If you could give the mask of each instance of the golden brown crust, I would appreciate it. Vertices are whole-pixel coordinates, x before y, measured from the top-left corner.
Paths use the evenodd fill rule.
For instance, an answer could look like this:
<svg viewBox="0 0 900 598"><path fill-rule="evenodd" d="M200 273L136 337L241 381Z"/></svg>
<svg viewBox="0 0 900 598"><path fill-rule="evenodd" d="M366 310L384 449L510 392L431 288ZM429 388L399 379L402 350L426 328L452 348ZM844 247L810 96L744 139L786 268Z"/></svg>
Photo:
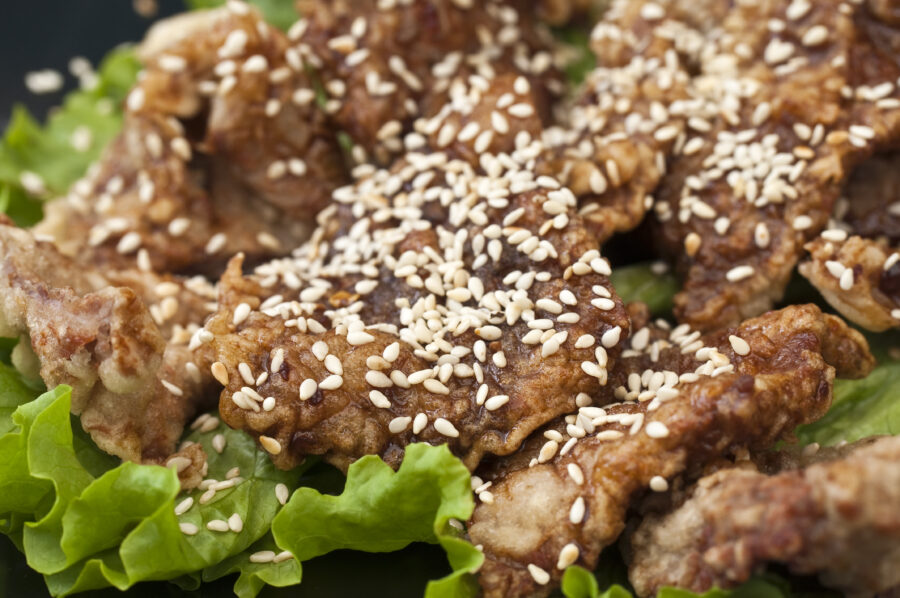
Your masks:
<svg viewBox="0 0 900 598"><path fill-rule="evenodd" d="M823 584L856 595L871 595L900 587L900 511L895 507L900 501L900 438L888 437L859 446L840 458L769 476L749 470L726 470L700 480L691 498L671 513L645 518L630 539L630 580L639 596L652 596L662 586L674 586L701 593L712 587L731 588L743 582L766 563L783 563L796 575L818 574Z"/></svg>
<svg viewBox="0 0 900 598"><path fill-rule="evenodd" d="M856 357L837 365L850 366L844 375L866 375L873 363L862 335L844 326L838 329L815 306L795 306L748 321L724 336L706 337L693 344L699 336L674 329L665 341L639 338L639 356L626 349L613 379L629 379L628 387L613 387L625 401L600 409L588 406L541 437L534 437L520 454L483 472L492 483L490 500L481 499L467 529L472 542L483 545L487 559L479 577L486 596L514 596L547 593L560 578L566 565L575 562L592 570L601 549L614 541L624 528L625 513L633 498L650 487L661 491L677 476L696 476L708 464L741 449L762 449L789 435L797 424L816 420L829 407L834 368L824 360L837 344L853 351ZM699 367L686 364L684 355L692 352ZM548 451L547 443L563 444L563 448ZM732 338L743 339L750 351ZM658 380L654 380L656 368L662 368ZM649 358L654 369L645 370Z"/></svg>

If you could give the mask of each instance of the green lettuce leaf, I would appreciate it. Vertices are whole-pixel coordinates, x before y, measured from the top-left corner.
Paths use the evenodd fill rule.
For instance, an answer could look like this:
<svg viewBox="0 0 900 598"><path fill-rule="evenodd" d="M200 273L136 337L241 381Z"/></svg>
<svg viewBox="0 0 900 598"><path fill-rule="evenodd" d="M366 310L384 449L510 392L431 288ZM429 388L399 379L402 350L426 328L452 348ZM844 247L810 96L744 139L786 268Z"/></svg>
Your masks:
<svg viewBox="0 0 900 598"><path fill-rule="evenodd" d="M285 472L275 469L267 455L245 433L220 426L217 430L190 433L188 440L202 444L209 458L209 478L224 480L235 466L244 480L232 489L220 490L208 504L198 504L202 490L193 491L194 505L182 517L175 517L174 506L183 499L175 471L163 467L125 463L101 472L103 460L93 456L87 459L93 471L83 465L85 455L76 453L70 408L70 389L62 386L18 407L11 417L16 427L0 437L0 519L7 521L6 531L24 550L29 566L43 574L51 595L58 596L109 586L125 589L140 581L177 579L184 585L196 585L200 579L212 579L233 572L241 573L235 589L240 597L254 597L265 582L280 586L300 581L299 563L255 564L248 559L268 531L280 507L274 491L278 483L295 488L303 469ZM226 520L236 512L244 524L240 533L209 531L205 525L212 519ZM195 524L200 532L191 537L182 533L178 524L186 522ZM220 433L227 442L221 455L212 448L212 438ZM14 388L9 397L24 398L24 390ZM98 448L85 446L84 451L101 453Z"/></svg>
<svg viewBox="0 0 900 598"><path fill-rule="evenodd" d="M431 598L471 596L475 589L470 575L480 567L484 555L459 537L451 521L466 521L474 509L469 472L446 446L433 447L426 444L413 444L408 447L402 464L396 473L378 457L367 455L350 466L343 492L339 495L328 495L307 487L299 488L273 522L272 530L275 541L302 561L340 549L352 549L370 552L388 552L398 550L414 542L440 543L447 552L451 566L456 570L448 577L430 584L425 595Z"/></svg>
<svg viewBox="0 0 900 598"><path fill-rule="evenodd" d="M674 274L667 270L662 273L655 273L653 264L638 264L636 265L614 268L611 277L611 281L616 291L625 302L641 301L647 304L652 314L661 316L668 314L672 311L674 295L680 290L680 285Z"/></svg>
<svg viewBox="0 0 900 598"><path fill-rule="evenodd" d="M259 8L267 22L286 31L299 17L295 8L293 0L247 0L249 4L253 5ZM191 9L207 9L217 7L225 4L226 0L186 0L187 6Z"/></svg>
<svg viewBox="0 0 900 598"><path fill-rule="evenodd" d="M48 193L58 195L66 192L70 185L84 174L88 166L97 159L105 146L120 131L122 118L121 103L136 79L140 66L131 49L118 49L109 54L99 67L97 84L91 90L81 90L68 94L62 106L53 112L44 127L37 123L24 107L19 106L14 109L10 123L0 144L0 183L13 187L20 187L22 172L36 173L44 182ZM76 150L72 143L76 132L86 134L90 142L83 151ZM7 199L11 207L17 204Z"/></svg>

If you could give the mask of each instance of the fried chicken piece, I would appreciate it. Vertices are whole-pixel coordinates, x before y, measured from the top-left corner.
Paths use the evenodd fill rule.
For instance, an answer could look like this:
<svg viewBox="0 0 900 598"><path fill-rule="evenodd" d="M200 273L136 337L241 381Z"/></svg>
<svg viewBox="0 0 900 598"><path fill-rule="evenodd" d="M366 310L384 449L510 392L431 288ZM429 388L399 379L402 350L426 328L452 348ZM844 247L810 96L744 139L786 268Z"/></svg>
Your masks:
<svg viewBox="0 0 900 598"><path fill-rule="evenodd" d="M531 4L491 0L465 3L452 0L418 0L400 3L386 3L375 0L322 2L298 0L299 12L307 17L290 32L297 43L297 53L319 73L329 98L327 108L338 127L355 143L354 156L359 163L373 160L386 166L406 151L420 149L418 136L407 137L414 131L429 135L441 130L448 146L454 138L473 130L440 123L439 111L454 99L453 86L462 86L477 95L501 84L492 82L498 76L524 77L536 100L537 114L548 120L550 101L561 93L563 83L553 66L552 37L534 20ZM473 117L485 139L490 131L499 137L517 131L516 101L512 100L498 109ZM498 151L488 140L484 145Z"/></svg>
<svg viewBox="0 0 900 598"><path fill-rule="evenodd" d="M646 517L631 538L630 579L639 596L653 596L662 586L675 586L701 593L712 587L729 588L739 585L767 563L782 563L797 575L817 574L823 584L853 595L871 595L900 587L900 453L900 437L886 437L859 447L839 459L814 464L804 469L786 471L771 476L748 470L725 470L700 480L689 500L669 514Z"/></svg>
<svg viewBox="0 0 900 598"><path fill-rule="evenodd" d="M112 287L100 273L81 267L46 242L36 241L29 232L4 224L0 226L0 322L0 335L20 338L20 353L30 346L34 367L49 389L63 383L72 387L72 412L80 416L82 426L101 449L128 461L163 463L174 452L186 421L200 408L209 406L209 367L203 351L195 352L183 344L166 342L151 314L131 287ZM201 457L194 452L182 457L191 462Z"/></svg>
<svg viewBox="0 0 900 598"><path fill-rule="evenodd" d="M555 26L564 25L576 19L582 19L601 12L609 2L605 0L541 0L536 3L538 16L545 21Z"/></svg>
<svg viewBox="0 0 900 598"><path fill-rule="evenodd" d="M491 484L488 498L482 494L467 528L471 542L482 545L487 559L479 575L485 596L547 595L568 565L576 563L593 570L601 549L615 541L624 528L626 511L633 500L648 489L662 492L679 476L695 477L710 463L739 451L764 449L789 436L796 425L816 420L828 409L835 370L842 376L864 376L875 363L862 336L835 317L822 314L816 306L794 306L747 321L735 329L705 338L683 326L667 332L658 326L637 330L612 373L606 390L622 401L602 408L582 400L580 410L535 436L518 455L496 462L478 472Z"/></svg>
<svg viewBox="0 0 900 598"><path fill-rule="evenodd" d="M146 67L140 82L128 97L124 127L89 178L75 186L68 199L49 204L45 221L36 230L53 236L64 252L90 264L116 268L141 267L164 272L201 272L219 274L227 258L240 250L255 261L285 253L309 236L313 214L325 205L332 190L345 180L338 145L313 100L311 85L304 72L287 64L288 42L281 32L265 24L255 10L235 2L231 8L161 23L141 53Z"/></svg>
<svg viewBox="0 0 900 598"><path fill-rule="evenodd" d="M900 326L900 206L900 179L896 169L897 157L893 154L874 156L855 169L845 189L845 197L838 202L835 211L835 220L826 231L805 246L810 258L799 266L799 270L823 295L829 303L850 320L870 330L879 331Z"/></svg>
<svg viewBox="0 0 900 598"><path fill-rule="evenodd" d="M847 4L834 0L812 4L773 0L758 3L736 3L728 9L720 30L707 37L690 91L695 98L703 100L688 120L691 133L670 161L670 172L656 194L657 230L663 252L678 256L676 262L685 279L683 290L676 298L676 316L698 328L711 329L732 324L770 308L779 299L805 245L825 228L842 185L858 162L893 145L900 128L896 83L900 70L892 54L887 52L898 32L864 4ZM638 30L635 43L645 43ZM683 11L695 6L684 2ZM659 3L664 7L681 3Z"/></svg>
<svg viewBox="0 0 900 598"><path fill-rule="evenodd" d="M319 454L343 469L365 454L377 454L397 466L407 443L421 441L447 445L472 469L485 453L509 454L536 428L571 409L578 393L597 394L606 380L606 368L615 361L619 339L628 333L628 317L608 281L609 268L575 211L574 195L550 178L538 178L526 166L541 149L537 140L507 156L481 155L484 171L442 153L410 154L391 170L380 170L335 194L336 205L322 213L314 239L289 258L258 267L253 275L241 278L239 261L234 262L220 284L219 313L207 324L217 356L218 379L226 386L219 404L224 422L258 437L278 467L291 468L309 454Z"/></svg>

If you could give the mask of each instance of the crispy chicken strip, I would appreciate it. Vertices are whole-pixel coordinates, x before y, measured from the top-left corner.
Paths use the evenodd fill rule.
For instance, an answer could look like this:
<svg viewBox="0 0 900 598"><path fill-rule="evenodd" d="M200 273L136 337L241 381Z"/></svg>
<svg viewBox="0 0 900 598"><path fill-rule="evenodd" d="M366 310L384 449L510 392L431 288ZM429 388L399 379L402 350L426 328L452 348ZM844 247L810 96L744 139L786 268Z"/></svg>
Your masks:
<svg viewBox="0 0 900 598"><path fill-rule="evenodd" d="M81 267L46 242L36 241L29 232L4 224L0 226L0 336L21 338L16 365L30 365L50 389L62 383L72 387L72 409L97 445L105 451L129 461L161 463L174 453L185 423L200 408L209 408L209 361L204 362L203 351L193 352L185 344L167 343L145 305L130 287L113 287L101 274ZM190 462L204 456L194 450L187 455Z"/></svg>
<svg viewBox="0 0 900 598"><path fill-rule="evenodd" d="M514 97L500 103L499 108L471 118L478 126L460 127L454 122L443 123L440 111L450 100L453 110L465 114L478 102L459 98L460 94L472 98L483 92L501 97L494 79L499 76L524 77L524 85L535 91L537 113L546 119L550 117L549 102L561 92L562 82L553 66L552 39L535 20L531 4L496 0L461 2L453 0L414 0L410 2L383 2L376 0L322 2L298 0L299 11L306 16L291 32L298 54L319 73L329 98L327 107L338 127L355 142L354 156L359 163L371 161L387 165L407 151L420 149L419 135L438 134L445 140L440 149L456 141L484 146L477 153L501 151L490 137L507 135L508 129L516 130L521 108Z"/></svg>
<svg viewBox="0 0 900 598"><path fill-rule="evenodd" d="M801 263L799 270L823 295L829 303L849 319L870 330L879 331L900 326L900 217L900 174L897 170L897 154L876 155L855 169L835 210L835 220L829 228L805 247L809 254L809 260Z"/></svg>
<svg viewBox="0 0 900 598"><path fill-rule="evenodd" d="M479 471L492 484L486 497L483 492L467 529L472 542L483 546L487 558L479 579L486 596L546 595L558 582L564 569L574 562L593 570L601 549L615 541L624 528L626 511L635 498L648 490L664 491L677 476L697 476L707 464L737 451L763 449L790 435L796 425L818 419L829 407L833 375L865 376L874 364L863 337L835 317L822 314L815 306L794 306L747 321L736 328L705 338L683 326L666 332L657 327L645 327L635 333L610 379L609 389L622 401L600 408L583 399L580 410L531 440L522 452Z"/></svg>
<svg viewBox="0 0 900 598"><path fill-rule="evenodd" d="M677 263L685 278L683 291L676 297L676 316L698 328L711 329L732 324L770 308L780 298L805 244L825 228L842 185L856 165L874 153L892 147L900 127L900 105L896 84L900 69L888 49L897 44L897 29L868 3L846 3L835 0L814 3L772 0L754 3L734 3L725 14L720 29L712 29L698 54L702 58L689 90L697 103L688 119L689 135L670 160L670 172L657 192L656 213L662 250L678 255ZM695 4L675 2L656 3L656 11L640 10L646 19L667 19L668 10L685 12ZM618 33L638 46L649 42L643 35L646 25Z"/></svg>
<svg viewBox="0 0 900 598"><path fill-rule="evenodd" d="M301 65L287 63L288 41L281 32L265 24L255 10L234 2L230 8L183 17L157 25L140 54L146 67L140 82L127 98L124 128L90 176L75 186L68 198L50 204L38 231L53 236L64 252L90 264L170 272L220 272L227 258L240 250L254 260L285 254L308 236L315 212L326 204L332 190L344 181L342 159L334 136L325 125L324 116L314 103L314 93Z"/></svg>
<svg viewBox="0 0 900 598"><path fill-rule="evenodd" d="M800 575L818 574L823 584L853 595L870 595L900 588L900 437L886 437L857 448L844 457L769 476L745 469L725 470L699 480L691 497L671 513L645 518L631 538L629 577L639 596L653 596L662 586L675 586L702 593L712 587L729 588L739 585L767 563L786 564L791 572Z"/></svg>
<svg viewBox="0 0 900 598"><path fill-rule="evenodd" d="M240 276L240 262L234 262L220 285L219 313L206 325L217 355L217 378L225 385L219 408L226 423L258 437L279 467L291 468L309 454L321 454L342 468L365 454L377 454L396 465L410 442L445 443L472 468L485 453L509 454L536 428L573 408L578 393L598 394L629 327L626 311L608 282L609 267L575 211L575 196L549 177L538 178L526 166L542 148L537 140L509 155L481 155L482 170L442 153L410 154L391 170L380 170L335 194L336 205L323 213L312 241L287 258L258 267L252 276Z"/></svg>

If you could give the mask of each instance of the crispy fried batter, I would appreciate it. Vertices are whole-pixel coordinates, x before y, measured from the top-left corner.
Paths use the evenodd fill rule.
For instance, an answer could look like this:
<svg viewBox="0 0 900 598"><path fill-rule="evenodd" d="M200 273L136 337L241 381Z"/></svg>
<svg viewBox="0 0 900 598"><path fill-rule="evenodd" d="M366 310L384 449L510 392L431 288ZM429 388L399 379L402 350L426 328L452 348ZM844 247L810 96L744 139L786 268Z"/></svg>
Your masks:
<svg viewBox="0 0 900 598"><path fill-rule="evenodd" d="M856 595L869 595L900 587L900 453L900 437L886 437L857 448L842 458L768 476L749 470L724 470L699 481L691 499L669 514L645 518L631 539L630 579L639 596L653 596L662 586L674 586L701 593L712 587L729 588L740 584L767 563L782 563L798 575L818 574L823 584Z"/></svg>
<svg viewBox="0 0 900 598"><path fill-rule="evenodd" d="M874 156L856 168L845 189L845 197L838 202L835 212L836 221L818 237L804 247L809 253L809 260L800 265L799 270L823 295L829 303L849 319L870 330L879 331L900 326L900 225L900 176L897 170L897 157L894 153Z"/></svg>
<svg viewBox="0 0 900 598"><path fill-rule="evenodd" d="M663 251L679 254L677 262L685 277L684 290L676 297L676 316L698 328L709 329L731 324L770 308L779 299L805 244L824 228L841 188L855 164L893 144L900 128L900 104L895 83L900 72L893 55L886 52L898 34L864 3L852 4L832 0L814 3L795 3L779 0L754 3L735 3L727 9L720 30L713 29L705 40L690 91L700 103L688 121L690 134L672 158L669 173L657 193L656 214ZM642 26L624 37L639 45L647 42ZM656 3L684 14L694 3Z"/></svg>
<svg viewBox="0 0 900 598"><path fill-rule="evenodd" d="M553 67L552 38L535 22L530 5L494 0L467 3L448 0L418 0L400 3L385 3L374 0L322 2L299 0L300 13L308 16L293 29L299 55L319 72L329 98L328 109L337 125L355 142L354 155L358 162L371 160L388 165L406 151L420 149L419 136L407 137L414 130L421 135L446 135L447 142L436 147L444 147L463 134L452 121L444 124L441 110L451 102L455 111L478 102L478 95L496 90L504 83L492 83L496 76L525 77L534 93L538 115L549 118L549 103L561 90L561 80ZM493 124L504 118L514 135L520 125L509 110L516 101L505 103L498 111L483 111L464 120L479 124L478 134L492 131L499 136L507 135L506 126ZM464 87L461 107L454 86Z"/></svg>
<svg viewBox="0 0 900 598"><path fill-rule="evenodd" d="M224 421L261 439L279 467L292 467L308 454L321 454L342 468L365 454L379 454L392 464L398 464L404 446L411 442L447 443L472 468L484 453L509 454L531 431L572 408L578 393L597 394L606 379L606 367L615 360L619 338L627 334L628 316L609 285L607 262L600 257L597 245L574 212L575 197L551 178L540 178L522 166L541 150L537 141L509 156L481 156L484 172L442 153L410 154L391 171L379 171L334 195L338 205L324 212L312 241L294 253L296 257L260 266L253 276L241 278L239 262L234 263L220 285L219 312L207 326L228 380L219 405Z"/></svg>
<svg viewBox="0 0 900 598"><path fill-rule="evenodd" d="M0 226L0 273L0 335L21 338L21 352L30 344L36 372L50 388L64 383L72 387L72 412L81 416L81 424L101 449L127 460L162 463L174 451L186 421L200 408L209 406L209 373L201 352L195 353L182 344L167 343L146 307L132 288L112 286L101 274L81 267L57 251L50 243L36 241L28 232L6 225Z"/></svg>
<svg viewBox="0 0 900 598"><path fill-rule="evenodd" d="M863 337L832 316L823 315L815 306L796 306L751 319L734 330L703 338L683 326L664 334L658 327L638 329L612 375L608 388L624 401L601 408L588 405L529 442L522 452L479 472L492 483L489 500L482 495L467 529L472 542L483 545L487 560L479 576L486 596L545 595L558 581L565 567L575 562L592 570L601 549L614 541L623 529L626 510L634 497L650 488L661 492L679 475L696 476L708 463L743 449L763 449L788 436L796 425L817 419L828 409L835 369L843 376L865 376L874 364Z"/></svg>
<svg viewBox="0 0 900 598"><path fill-rule="evenodd" d="M141 53L147 69L128 99L124 128L90 177L75 186L68 199L52 203L38 232L54 236L62 251L83 261L118 268L140 265L159 271L220 271L227 257L240 250L253 259L285 254L308 235L313 214L326 203L331 191L344 180L341 157L334 139L313 101L311 85L302 70L292 69L286 62L287 41L281 32L264 24L256 11L248 8L245 15L225 9L161 24ZM294 101L306 91L311 101Z"/></svg>

